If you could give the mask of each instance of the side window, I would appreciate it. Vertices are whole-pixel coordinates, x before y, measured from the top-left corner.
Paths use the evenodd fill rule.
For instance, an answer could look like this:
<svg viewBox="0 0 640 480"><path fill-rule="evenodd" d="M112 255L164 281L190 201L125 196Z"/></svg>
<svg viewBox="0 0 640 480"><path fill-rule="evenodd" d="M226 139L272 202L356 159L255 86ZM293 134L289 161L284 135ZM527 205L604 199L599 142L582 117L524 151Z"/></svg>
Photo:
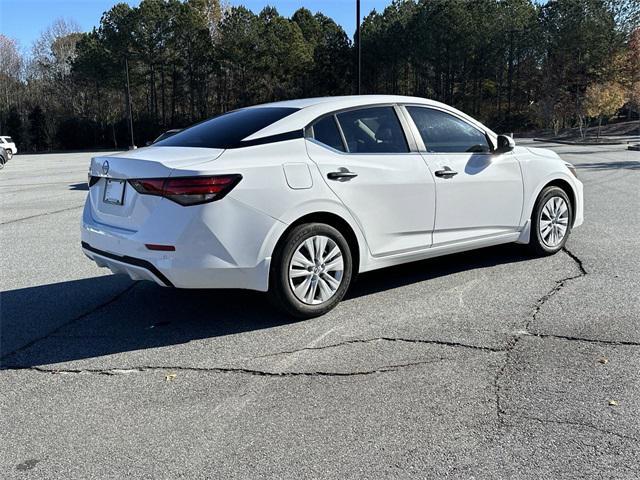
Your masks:
<svg viewBox="0 0 640 480"><path fill-rule="evenodd" d="M401 126L393 107L373 107L339 113L337 117L347 142L347 149L349 153L400 153L409 151L408 145Z"/></svg>
<svg viewBox="0 0 640 480"><path fill-rule="evenodd" d="M491 150L486 137L483 132L452 115L435 109L420 107L408 106L407 110L414 121L429 152L446 153L490 152Z"/></svg>
<svg viewBox="0 0 640 480"><path fill-rule="evenodd" d="M345 151L344 145L334 117L335 116L331 115L321 119L313 125L313 138L319 142L340 151Z"/></svg>

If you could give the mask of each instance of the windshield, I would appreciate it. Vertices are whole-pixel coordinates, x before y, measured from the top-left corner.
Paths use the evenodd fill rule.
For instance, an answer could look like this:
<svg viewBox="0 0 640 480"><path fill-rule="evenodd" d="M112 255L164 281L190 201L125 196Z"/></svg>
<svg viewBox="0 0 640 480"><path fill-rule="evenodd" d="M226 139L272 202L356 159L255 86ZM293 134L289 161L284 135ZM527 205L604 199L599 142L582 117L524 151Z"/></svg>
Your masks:
<svg viewBox="0 0 640 480"><path fill-rule="evenodd" d="M215 117L195 125L154 144L158 146L200 147L209 148L218 148L222 149L243 147L242 140L275 122L299 110L295 108L275 107L262 107L237 110Z"/></svg>

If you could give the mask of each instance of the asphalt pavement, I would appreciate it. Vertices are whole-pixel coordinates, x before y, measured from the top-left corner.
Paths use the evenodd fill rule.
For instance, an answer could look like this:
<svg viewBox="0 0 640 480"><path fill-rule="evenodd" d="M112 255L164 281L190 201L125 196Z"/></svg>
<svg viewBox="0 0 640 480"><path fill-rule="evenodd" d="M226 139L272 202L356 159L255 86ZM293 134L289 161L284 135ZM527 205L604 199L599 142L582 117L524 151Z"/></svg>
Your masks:
<svg viewBox="0 0 640 480"><path fill-rule="evenodd" d="M86 259L80 249L79 229L90 153L16 155L0 173L1 292L0 297L0 479L204 478L479 478L600 478L635 479L640 478L640 152L625 150L626 146L572 146L518 140L519 144L551 148L576 165L586 188L585 224L573 232L565 250L548 258L532 258L523 246L507 245L439 258L361 275L339 307L319 319L295 322L274 311L262 294L238 291L179 291L112 275Z"/></svg>

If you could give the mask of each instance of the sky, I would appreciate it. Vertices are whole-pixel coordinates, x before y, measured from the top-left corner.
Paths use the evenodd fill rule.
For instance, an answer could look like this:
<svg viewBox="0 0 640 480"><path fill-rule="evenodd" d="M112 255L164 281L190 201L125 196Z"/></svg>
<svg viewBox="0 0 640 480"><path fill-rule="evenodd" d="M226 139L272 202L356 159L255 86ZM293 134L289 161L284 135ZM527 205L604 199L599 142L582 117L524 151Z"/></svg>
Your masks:
<svg viewBox="0 0 640 480"><path fill-rule="evenodd" d="M85 32L99 24L102 13L120 1L116 0L0 0L0 33L17 40L21 49L26 52L30 49L32 44L55 19L62 18L75 21ZM355 0L231 0L231 5L243 5L257 13L266 5L275 6L282 15L289 16L300 7L305 7L314 12L319 11L332 18L342 25L346 32L351 36L355 30ZM362 16L374 9L381 10L392 0L361 0ZM140 0L125 0L131 5L137 5Z"/></svg>

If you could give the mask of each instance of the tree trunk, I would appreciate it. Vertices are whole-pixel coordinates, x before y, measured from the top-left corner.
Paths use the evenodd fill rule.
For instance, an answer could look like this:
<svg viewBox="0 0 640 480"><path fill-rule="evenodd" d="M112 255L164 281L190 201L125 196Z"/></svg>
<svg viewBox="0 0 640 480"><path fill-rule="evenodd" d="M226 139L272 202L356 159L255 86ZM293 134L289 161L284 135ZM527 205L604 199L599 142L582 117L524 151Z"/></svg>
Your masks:
<svg viewBox="0 0 640 480"><path fill-rule="evenodd" d="M600 116L599 119L599 121L597 133L597 140L599 143L601 128L602 120L602 116Z"/></svg>

